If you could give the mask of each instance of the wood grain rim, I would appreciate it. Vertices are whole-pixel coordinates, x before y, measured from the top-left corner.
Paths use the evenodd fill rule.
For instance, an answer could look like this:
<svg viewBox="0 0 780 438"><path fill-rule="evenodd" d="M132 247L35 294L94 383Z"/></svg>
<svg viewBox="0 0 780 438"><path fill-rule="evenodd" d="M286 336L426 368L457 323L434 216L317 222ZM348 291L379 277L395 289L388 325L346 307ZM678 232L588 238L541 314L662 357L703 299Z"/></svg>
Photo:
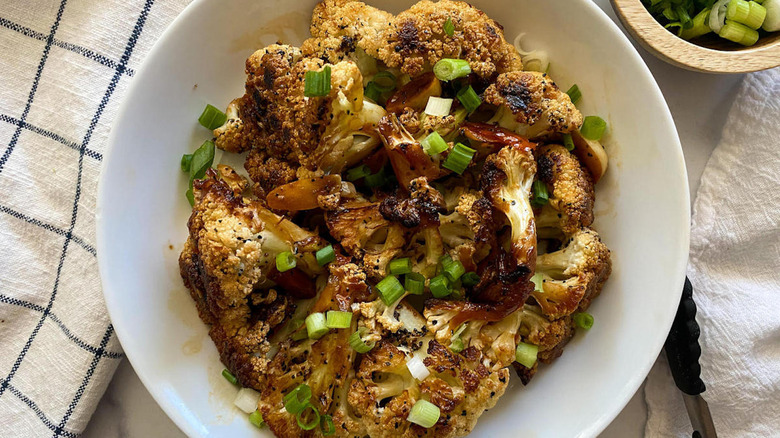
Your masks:
<svg viewBox="0 0 780 438"><path fill-rule="evenodd" d="M735 50L718 50L697 45L677 37L658 23L646 9L640 0L611 0L613 8L625 27L636 41L649 51L658 57L676 66L695 71L714 73L744 73L762 70L780 66L780 39L775 38L767 44Z"/></svg>

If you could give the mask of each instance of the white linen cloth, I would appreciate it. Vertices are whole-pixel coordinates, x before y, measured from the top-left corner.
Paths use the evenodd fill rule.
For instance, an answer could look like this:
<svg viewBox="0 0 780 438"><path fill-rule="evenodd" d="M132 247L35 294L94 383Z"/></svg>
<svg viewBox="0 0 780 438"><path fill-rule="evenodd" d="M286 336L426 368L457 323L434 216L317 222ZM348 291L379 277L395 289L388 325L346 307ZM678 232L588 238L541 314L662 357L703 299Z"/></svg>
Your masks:
<svg viewBox="0 0 780 438"><path fill-rule="evenodd" d="M4 0L0 2L0 437L79 436L89 419L123 355L105 310L96 263L94 215L98 177L108 134L122 98L144 55L189 0Z"/></svg>
<svg viewBox="0 0 780 438"><path fill-rule="evenodd" d="M709 405L719 437L780 437L780 68L748 75L743 83L723 129L722 140L713 153L704 171L694 206L688 274L694 288L694 298L698 307L697 321L701 327L702 377L707 389L703 396ZM680 393L674 385L665 357L661 356L651 371L645 390L648 413L646 437L690 437L692 430Z"/></svg>

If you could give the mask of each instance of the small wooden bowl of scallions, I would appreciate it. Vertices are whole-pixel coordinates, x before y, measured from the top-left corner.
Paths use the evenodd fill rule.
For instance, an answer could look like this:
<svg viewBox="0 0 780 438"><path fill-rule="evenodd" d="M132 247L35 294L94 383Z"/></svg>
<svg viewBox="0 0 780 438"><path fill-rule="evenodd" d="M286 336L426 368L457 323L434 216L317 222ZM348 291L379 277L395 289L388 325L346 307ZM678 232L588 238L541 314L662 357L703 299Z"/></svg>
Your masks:
<svg viewBox="0 0 780 438"><path fill-rule="evenodd" d="M780 66L780 0L611 0L617 14L628 31L641 45L660 58L674 65L691 70L714 73L742 73L762 70Z"/></svg>

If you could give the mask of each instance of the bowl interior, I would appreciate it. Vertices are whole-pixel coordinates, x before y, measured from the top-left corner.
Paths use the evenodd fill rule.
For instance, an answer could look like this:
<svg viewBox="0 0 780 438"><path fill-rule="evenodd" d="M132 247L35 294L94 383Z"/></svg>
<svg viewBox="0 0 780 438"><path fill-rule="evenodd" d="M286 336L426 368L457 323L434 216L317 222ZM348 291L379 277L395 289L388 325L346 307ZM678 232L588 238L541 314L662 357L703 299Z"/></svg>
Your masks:
<svg viewBox="0 0 780 438"><path fill-rule="evenodd" d="M576 335L557 362L541 371L526 388L513 376L510 388L496 407L484 415L474 432L476 436L595 436L616 416L640 384L660 350L679 299L688 251L689 198L684 163L678 137L662 95L638 54L616 26L590 0L478 0L473 3L504 25L508 40L525 31L527 47L548 50L552 63L551 74L563 90L577 82L584 96L580 107L584 114L599 114L610 123L605 143L611 158L610 169L597 188L596 228L613 252L614 271L602 294L591 307L597 324L588 332ZM314 1L291 2L284 0L195 0L157 43L136 77L114 127L100 185L98 207L98 256L107 305L121 343L142 381L169 416L188 436L257 436L258 432L232 404L236 390L220 376L222 365L178 273L177 257L187 234L188 205L184 197L187 179L179 170L179 158L211 136L195 122L206 102L222 107L243 92L243 60L256 49L279 40L298 44L308 35L308 23ZM407 1L381 0L373 4L397 12L411 5Z"/></svg>

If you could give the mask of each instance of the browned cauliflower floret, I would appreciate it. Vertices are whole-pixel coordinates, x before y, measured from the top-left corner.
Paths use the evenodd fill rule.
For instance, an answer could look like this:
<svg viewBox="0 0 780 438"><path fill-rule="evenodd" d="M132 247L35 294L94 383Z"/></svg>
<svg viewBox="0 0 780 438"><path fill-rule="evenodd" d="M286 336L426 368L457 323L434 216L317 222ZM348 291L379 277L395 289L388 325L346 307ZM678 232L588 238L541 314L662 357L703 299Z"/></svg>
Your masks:
<svg viewBox="0 0 780 438"><path fill-rule="evenodd" d="M499 106L499 110L493 120L499 123L503 127L517 132L529 138L535 138L552 132L561 133L566 133L578 130L583 121L582 115L565 92L561 91L546 73L528 72L513 72L500 75L493 84L488 87L484 94L484 102Z"/></svg>
<svg viewBox="0 0 780 438"><path fill-rule="evenodd" d="M536 273L541 273L543 278L543 291L535 290L532 295L547 316L554 319L573 313L576 309L585 310L593 299L599 294L604 283L611 273L611 262L609 249L603 244L599 236L594 230L586 228L575 232L567 242L565 247L555 252L540 255L537 259Z"/></svg>
<svg viewBox="0 0 780 438"><path fill-rule="evenodd" d="M471 431L484 410L492 408L504 392L508 383L509 374L506 368L492 372L483 365L480 353L472 348L464 350L461 354L456 354L433 339L425 339L420 350L409 355L391 342L383 341L363 357L358 368L357 377L352 383L348 401L362 418L370 437L463 437ZM439 407L441 413L438 423L427 429L407 421L407 416L416 402L421 399L426 400ZM412 354L420 357L431 374L421 381L415 380L405 364Z"/></svg>
<svg viewBox="0 0 780 438"><path fill-rule="evenodd" d="M543 207L537 216L537 226L541 233L554 236L559 228L564 234L569 235L584 227L590 226L593 221L593 210L595 199L594 187L592 177L575 156L560 145L547 145L539 148L536 153L539 179L551 187L549 204Z"/></svg>
<svg viewBox="0 0 780 438"><path fill-rule="evenodd" d="M213 130L213 134L215 138L215 146L228 152L241 153L251 149L255 144L261 144L260 133L256 125L252 123L245 124L242 118L241 108L245 105L248 98L247 96L232 100L226 110L227 120L223 125Z"/></svg>
<svg viewBox="0 0 780 438"><path fill-rule="evenodd" d="M335 390L343 386L349 386L353 361L356 353L349 345L348 339L356 325L355 321L351 329L333 330L318 340L307 339L297 342L290 339L283 341L279 350L269 364L266 382L261 391L259 407L265 421L276 436L287 437L315 436L315 432L305 432L298 426L295 415L288 413L284 407L283 396L301 384L307 384L312 390L311 404L322 414L332 415L337 436L363 436L365 432L359 420L352 416L349 409L341 410L346 406L345 394ZM365 296L367 287L365 274L357 265L347 262L346 258L340 257L329 265L330 274L327 284L316 299L310 312L325 312L331 310L350 311L352 302Z"/></svg>
<svg viewBox="0 0 780 438"><path fill-rule="evenodd" d="M526 304L522 310L521 325L519 329L520 338L522 342L538 346L538 362L530 369L518 363L513 364L524 384L528 383L537 370L539 362L548 364L561 355L564 347L574 334L574 325L571 317L569 316L556 320L551 320L544 315L540 307L534 305Z"/></svg>
<svg viewBox="0 0 780 438"><path fill-rule="evenodd" d="M292 303L287 295L298 296L309 288L313 291L313 282L308 278L322 271L312 253L323 245L320 237L269 211L258 202L241 196L244 187L237 175L228 166L220 166L219 173L212 169L208 171L205 179L194 181L195 206L188 223L190 234L179 260L181 274L197 305L202 319L212 325L210 333L224 362L245 386L258 387L267 363L265 356L270 347L267 338L268 332L282 322ZM281 276L275 268L275 256L285 250L297 253L298 267ZM278 293L274 289L255 292L261 288L271 287L275 283L287 293Z"/></svg>
<svg viewBox="0 0 780 438"><path fill-rule="evenodd" d="M347 60L327 65L322 59L304 56L298 48L284 45L271 45L254 53L246 62L247 81L245 95L231 104L228 122L216 131L218 143L237 151L245 150L250 142L253 149L245 166L251 177L267 192L279 185L290 182L299 166L311 171L318 170L337 173L365 158L380 142L374 128L385 112L380 106L363 100L363 78L355 63ZM320 71L330 68L331 90L326 97L304 97L305 75L307 71ZM238 138L244 133L251 134L251 139Z"/></svg>
<svg viewBox="0 0 780 438"><path fill-rule="evenodd" d="M457 202L452 213L445 215L440 215L440 223L439 230L446 250L453 258L461 261L467 271L475 271L478 265L487 255L491 248L482 236L488 232L485 222L487 218L484 209L492 208L480 192L472 190L462 190L457 198Z"/></svg>
<svg viewBox="0 0 780 438"><path fill-rule="evenodd" d="M404 227L400 223L392 222L384 218L380 211L380 203L360 202L352 202L326 213L326 223L331 234L343 247L348 253L362 261L366 270L371 277L378 280L386 276L388 263L401 252L406 244Z"/></svg>

